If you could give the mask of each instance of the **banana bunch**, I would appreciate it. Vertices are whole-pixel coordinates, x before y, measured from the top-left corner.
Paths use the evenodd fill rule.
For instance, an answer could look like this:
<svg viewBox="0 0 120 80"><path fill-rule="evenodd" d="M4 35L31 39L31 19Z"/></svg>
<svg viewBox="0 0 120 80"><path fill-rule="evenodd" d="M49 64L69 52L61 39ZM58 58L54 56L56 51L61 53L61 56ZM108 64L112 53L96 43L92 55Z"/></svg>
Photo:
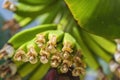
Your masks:
<svg viewBox="0 0 120 80"><path fill-rule="evenodd" d="M19 4L15 5L8 0L6 0L3 7L13 11L15 14L14 19L18 22L20 27L23 27L34 21L35 19L42 18L44 15L44 19L41 22L41 24L45 24L47 25L43 25L37 26L28 30L25 30L13 36L3 48L0 52L0 59L5 58L5 59L12 58L18 69L18 73L20 74L22 78L26 77L31 80L36 80L40 79L41 80L46 73L50 67L55 68L57 68L58 72L63 73L67 73L68 71L72 71L72 75L74 76L78 76L81 74L85 74L85 66L84 61L86 62L87 66L88 66L93 69L98 71L98 75L102 76L98 78L101 80L106 79L104 80L109 80L104 72L103 66L100 63L99 59L104 61L109 64L109 65L111 72L115 73L118 77L120 77L120 73L119 69L120 65L119 66L120 61L119 56L120 58L120 41L116 39L117 45L117 49L116 51L116 46L114 42L111 40L91 34L86 31L82 29L77 27L77 24L71 15L67 7L63 4L61 0L55 1L57 0L50 0L52 1L44 0L18 0ZM53 24L50 23L58 23L59 25L60 26ZM82 55L84 56L84 60L83 62ZM40 77L40 72L42 73Z"/></svg>
<svg viewBox="0 0 120 80"><path fill-rule="evenodd" d="M18 0L19 4L16 4L12 2L9 0L5 0L3 4L3 8L5 8L14 12L15 13L14 18L19 24L20 27L24 27L35 20L40 18L41 20L43 15L44 16L46 17L45 20L42 21L42 23L54 23L54 21L58 15L61 16L64 14L62 13L68 11L61 0L55 1L57 0L50 0L52 1L44 0L45 1L41 0L37 1L29 0L31 1L27 0L26 1L22 0ZM10 6L15 5L12 7ZM40 22L41 24L41 21Z"/></svg>
<svg viewBox="0 0 120 80"><path fill-rule="evenodd" d="M5 43L5 45L0 51L0 59L6 59L4 60L9 61L9 58L12 58L14 54L14 53L16 50L17 49L23 44L28 42L29 41L33 39L31 38L34 38L37 33L42 32L49 30L53 30L57 29L57 25L53 24L45 24L47 25L37 26L28 30L25 30L17 34L10 39L6 45ZM27 64L22 62L21 62L16 62L15 60L13 64L16 65L17 69L17 72L15 72L20 74L20 76L24 77L33 71L36 67L41 66L39 65L34 64L36 65ZM30 67L30 70L28 70L28 73L27 71L24 73L20 71L24 70L29 69L28 67ZM32 68L32 71L30 66L32 66L35 68ZM18 68L20 68L22 67L20 66L25 66L21 69ZM43 75L44 77L45 72L42 73L44 73ZM46 71L47 73L47 69L46 67ZM50 68L47 66L45 66L49 68L48 69ZM13 76L8 77L10 78ZM23 37L24 36L24 38L20 38Z"/></svg>
<svg viewBox="0 0 120 80"><path fill-rule="evenodd" d="M19 32L19 33L13 36L3 48L0 52L1 59L3 58L7 59L11 58L12 60L16 64L18 72L21 76L23 78L29 75L32 75L28 78L32 80L37 79L42 79L43 77L50 67L58 69L58 72L62 73L66 73L70 70L71 71L73 76L77 76L85 74L85 68L86 66L83 60L81 51L79 50L81 49L77 43L77 41L68 33L64 32L61 30L55 30L57 29L57 25L53 24L45 24L47 25L43 25L37 26L33 28ZM40 73L41 71L41 76L39 75ZM32 73L35 72L34 74Z"/></svg>
<svg viewBox="0 0 120 80"><path fill-rule="evenodd" d="M40 63L47 64L49 61L51 66L51 67L56 68L58 68L59 69L61 73L65 73L71 68L69 67L74 67L72 71L74 77L75 76L79 76L80 74L84 74L85 70L84 72L85 65L82 61L80 55L81 57L81 53L76 50L78 49L74 50L75 46L76 48L75 44L76 42L72 36L67 33L62 32L64 31L54 30L50 31L49 29L49 31L37 34L35 38L32 40L22 45L18 48L14 54L13 58L18 61L29 62L32 64L36 64L38 62L42 62Z"/></svg>

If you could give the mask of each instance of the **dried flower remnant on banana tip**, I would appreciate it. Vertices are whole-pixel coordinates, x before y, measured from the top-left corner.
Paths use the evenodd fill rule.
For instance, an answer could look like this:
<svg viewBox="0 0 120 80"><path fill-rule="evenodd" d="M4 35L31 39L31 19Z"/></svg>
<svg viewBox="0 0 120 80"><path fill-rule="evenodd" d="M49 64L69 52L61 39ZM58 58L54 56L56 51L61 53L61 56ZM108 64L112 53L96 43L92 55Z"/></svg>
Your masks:
<svg viewBox="0 0 120 80"><path fill-rule="evenodd" d="M51 65L54 69L55 68L59 66L61 62L61 58L60 53L58 53L54 55L51 57Z"/></svg>
<svg viewBox="0 0 120 80"><path fill-rule="evenodd" d="M38 54L33 46L30 46L28 49L28 53L26 54L27 58L30 63L34 64L38 62L37 55L38 57Z"/></svg>
<svg viewBox="0 0 120 80"><path fill-rule="evenodd" d="M86 64L82 61L82 55L81 51L76 51L76 53L74 57L73 58L73 68L74 66L72 73L72 75L77 76L81 75L80 74L84 75L85 73Z"/></svg>
<svg viewBox="0 0 120 80"><path fill-rule="evenodd" d="M10 29L11 33L12 34L16 33L20 28L19 24L18 23L15 19L11 19L11 20L5 22L2 28L3 31L9 29Z"/></svg>
<svg viewBox="0 0 120 80"><path fill-rule="evenodd" d="M18 61L28 62L27 61L27 57L25 51L21 49L18 49L14 55L14 59Z"/></svg>
<svg viewBox="0 0 120 80"><path fill-rule="evenodd" d="M47 43L47 50L52 53L56 53L57 52L56 48L57 44L57 40L56 36L52 35L54 36L51 36L51 37Z"/></svg>
<svg viewBox="0 0 120 80"><path fill-rule="evenodd" d="M120 64L116 63L115 61L111 61L109 65L111 72L113 72L119 79L120 77Z"/></svg>
<svg viewBox="0 0 120 80"><path fill-rule="evenodd" d="M98 70L98 74L97 75L99 80L108 80L107 76L104 72L101 66Z"/></svg>
<svg viewBox="0 0 120 80"><path fill-rule="evenodd" d="M9 0L4 0L3 4L3 8L4 8L11 11L16 11L17 9L16 5L12 2Z"/></svg>
<svg viewBox="0 0 120 80"><path fill-rule="evenodd" d="M40 54L40 59L41 63L45 64L48 63L48 60L50 56L50 53L48 52L44 49L42 49L39 54Z"/></svg>
<svg viewBox="0 0 120 80"><path fill-rule="evenodd" d="M46 41L45 38L46 37L42 34L37 34L36 37L36 44L38 44L38 47L42 48Z"/></svg>
<svg viewBox="0 0 120 80"><path fill-rule="evenodd" d="M115 39L116 44L117 46L116 47L116 51L114 55L115 60L119 63L120 63L120 39Z"/></svg>
<svg viewBox="0 0 120 80"><path fill-rule="evenodd" d="M10 76L14 76L15 75L17 71L17 67L16 66L11 60L7 60L6 62L1 65L0 66L0 77L4 78L8 76L9 75Z"/></svg>
<svg viewBox="0 0 120 80"><path fill-rule="evenodd" d="M17 72L15 75L11 76L8 76L4 79L7 80L22 80L22 78Z"/></svg>
<svg viewBox="0 0 120 80"><path fill-rule="evenodd" d="M73 51L71 47L71 44L69 42L65 42L63 48L62 47L63 54L63 58L67 59L68 57L69 59L70 53L74 52Z"/></svg>
<svg viewBox="0 0 120 80"><path fill-rule="evenodd" d="M13 56L14 52L14 49L11 44L5 44L4 46L0 51L0 59L6 58L5 59Z"/></svg>

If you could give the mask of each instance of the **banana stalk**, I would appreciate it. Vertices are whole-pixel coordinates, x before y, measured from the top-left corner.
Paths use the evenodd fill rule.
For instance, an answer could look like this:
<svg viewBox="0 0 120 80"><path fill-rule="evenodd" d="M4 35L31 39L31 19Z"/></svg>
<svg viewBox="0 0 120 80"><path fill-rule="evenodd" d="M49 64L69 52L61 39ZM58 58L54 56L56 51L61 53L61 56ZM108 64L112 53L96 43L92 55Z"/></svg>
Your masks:
<svg viewBox="0 0 120 80"><path fill-rule="evenodd" d="M85 60L88 66L93 69L96 70L98 69L100 65L98 63L95 58L94 58L92 53L90 52L86 46L83 41L83 39L81 35L81 31L78 31L77 27L75 27L77 26L73 27L73 35L77 41L78 43L81 47L81 49L85 58ZM93 64L94 64L94 65L93 66Z"/></svg>

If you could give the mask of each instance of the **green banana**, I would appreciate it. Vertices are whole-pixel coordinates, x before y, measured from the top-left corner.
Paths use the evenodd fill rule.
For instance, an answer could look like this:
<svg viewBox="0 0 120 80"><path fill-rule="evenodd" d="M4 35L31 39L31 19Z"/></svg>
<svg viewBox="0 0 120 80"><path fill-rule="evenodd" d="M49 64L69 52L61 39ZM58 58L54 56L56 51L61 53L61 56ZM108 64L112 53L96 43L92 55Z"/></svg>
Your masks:
<svg viewBox="0 0 120 80"><path fill-rule="evenodd" d="M16 14L15 13L14 18L18 23L20 27L24 27L30 23L35 19L33 17L33 19L29 17L23 17Z"/></svg>
<svg viewBox="0 0 120 80"><path fill-rule="evenodd" d="M22 11L25 12L23 11L28 12L33 12L41 10L45 7L43 6L33 6L35 7L32 6L19 3L17 6L17 11ZM22 16L18 14L15 14L14 17L15 18L17 22L19 22L20 27L24 27L25 26L29 23L33 21L36 17L32 17L32 18L28 16ZM20 13L23 14L22 12ZM25 9L25 7L26 7L26 8Z"/></svg>
<svg viewBox="0 0 120 80"><path fill-rule="evenodd" d="M20 27L23 27L30 23L38 17L36 16L43 15L43 13L47 13L50 15L48 16L47 16L43 22L42 23L42 24L47 23L47 24L51 22L53 22L54 19L59 11L61 7L60 8L60 4L56 5L53 5L53 8L51 5L51 8L49 7L51 9L47 10L46 9L47 6L37 6L33 8L33 6L28 6L23 4L19 4L18 6L18 10L16 12L18 11L19 13L18 14L16 13L14 17L17 21L18 22L19 22ZM51 11L55 6L56 9L52 11ZM28 15L23 15L21 14L26 14ZM33 15L32 13L36 13ZM26 7L28 8L23 8ZM28 12L30 13L26 13L27 12ZM25 11L25 12L25 13L23 12ZM30 11L31 12L32 12L31 14Z"/></svg>
<svg viewBox="0 0 120 80"><path fill-rule="evenodd" d="M54 31L50 31L48 35L47 49L50 53L56 53L56 48L55 47L57 46L57 42L58 44L61 40L62 41L64 33L63 31L59 30L52 30Z"/></svg>
<svg viewBox="0 0 120 80"><path fill-rule="evenodd" d="M40 32L42 33L37 34L35 38L35 42L39 48L41 48L45 46L46 42L48 39L48 35L51 30L47 30L49 31Z"/></svg>
<svg viewBox="0 0 120 80"><path fill-rule="evenodd" d="M36 6L28 5L21 3L20 2L17 6L17 10L25 11L28 12L26 11L33 12L38 11L43 9L46 5L42 5Z"/></svg>
<svg viewBox="0 0 120 80"><path fill-rule="evenodd" d="M88 66L93 69L96 70L98 69L100 65L98 64L96 60L93 56L91 52L90 52L86 46L83 41L83 38L81 36L81 32L79 31L78 30L76 25L74 28L73 26L73 33L72 31L74 38L75 36L75 38L80 46L82 51L85 58L85 60ZM94 65L93 66L93 64L94 64Z"/></svg>
<svg viewBox="0 0 120 80"><path fill-rule="evenodd" d="M102 37L97 36L92 34L90 34L90 35L98 45L102 47L103 49L112 54L114 54L116 47L116 45L112 42L109 40Z"/></svg>
<svg viewBox="0 0 120 80"><path fill-rule="evenodd" d="M15 16L13 16L17 22L19 22L23 20L24 20L25 17L20 16L16 14L13 15Z"/></svg>
<svg viewBox="0 0 120 80"><path fill-rule="evenodd" d="M41 54L40 58L40 61L44 64L48 62L48 60L50 57L51 53L56 53L57 49L56 50L57 43L61 41L63 36L64 32L59 30L50 30L48 34L48 36L46 40L40 40L36 41L40 43L37 44L39 45L43 44L42 45L45 44L46 44L46 45L42 47L41 45L41 47L40 56ZM40 35L42 38L41 34Z"/></svg>
<svg viewBox="0 0 120 80"><path fill-rule="evenodd" d="M18 2L30 5L44 5L49 4L55 2L54 0L49 0L51 1L45 0L40 0L36 1L32 0L18 0Z"/></svg>
<svg viewBox="0 0 120 80"><path fill-rule="evenodd" d="M69 33L66 33L64 34L63 45L66 43L70 43L68 44L71 45L71 48L74 48L76 41Z"/></svg>
<svg viewBox="0 0 120 80"><path fill-rule="evenodd" d="M38 54L40 50L40 48L38 48L38 47L35 43L35 39L31 40L27 45L27 54L26 54L28 61L32 64L34 64L38 62Z"/></svg>
<svg viewBox="0 0 120 80"><path fill-rule="evenodd" d="M18 70L18 73L22 76L20 77L24 77L31 73L33 71L34 71L35 68L41 64L39 63L34 64L26 63L26 65L22 67L22 68Z"/></svg>
<svg viewBox="0 0 120 80"><path fill-rule="evenodd" d="M56 39L56 43L61 41L63 38L64 32L60 30L52 30L54 31L51 30L48 35L48 38L50 41L52 37L55 37Z"/></svg>
<svg viewBox="0 0 120 80"><path fill-rule="evenodd" d="M37 11L29 11L25 12L27 11L17 9L14 13L20 16L24 17L28 17L35 18L40 15L43 15L41 14L48 12L46 11L51 11L48 9L46 10L45 8L49 7L47 5L47 7L41 9ZM50 7L50 9L51 9L51 8Z"/></svg>
<svg viewBox="0 0 120 80"><path fill-rule="evenodd" d="M57 3L56 4L51 6L50 4L48 5L42 6L44 7L39 7L34 11L34 9L32 9L33 11L32 11L28 9L28 11L27 11L22 8L19 8L22 6L17 6L17 10L13 12L16 14L23 17L28 17L35 18L40 15L47 13L45 12L50 12L52 10L56 7L59 6ZM29 7L30 9L34 7ZM48 9L48 7L49 7L49 8Z"/></svg>
<svg viewBox="0 0 120 80"><path fill-rule="evenodd" d="M20 62L16 61L13 60L18 69L23 65L26 63L20 61L18 61Z"/></svg>
<svg viewBox="0 0 120 80"><path fill-rule="evenodd" d="M49 63L45 64L43 66L43 64L38 68L40 69L37 69L35 73L31 76L30 75L29 80L42 80L42 79L45 75L49 69L50 67Z"/></svg>
<svg viewBox="0 0 120 80"><path fill-rule="evenodd" d="M26 57L27 49L26 47L28 43L27 41L26 43L22 44L16 51L14 54L13 58L15 59L13 60L20 61L27 62L27 55Z"/></svg>
<svg viewBox="0 0 120 80"><path fill-rule="evenodd" d="M97 42L93 42L95 41L90 37L88 33L84 31L81 31L84 38L83 39L85 40L87 44L93 52L107 62L110 62L112 60L112 56L106 53L103 49L99 47L100 46L95 43Z"/></svg>
<svg viewBox="0 0 120 80"><path fill-rule="evenodd" d="M63 44L63 49L62 47L63 54L62 54L64 59L70 58L69 57L71 53L72 53L75 46L76 41L69 33L65 33L64 35Z"/></svg>
<svg viewBox="0 0 120 80"><path fill-rule="evenodd" d="M12 37L8 42L8 43L12 44L15 49L17 49L19 46L28 41L35 37L36 34L47 30L53 30L57 29L57 25L53 24L45 24L47 25L43 25L37 26L28 30L25 30L20 32Z"/></svg>

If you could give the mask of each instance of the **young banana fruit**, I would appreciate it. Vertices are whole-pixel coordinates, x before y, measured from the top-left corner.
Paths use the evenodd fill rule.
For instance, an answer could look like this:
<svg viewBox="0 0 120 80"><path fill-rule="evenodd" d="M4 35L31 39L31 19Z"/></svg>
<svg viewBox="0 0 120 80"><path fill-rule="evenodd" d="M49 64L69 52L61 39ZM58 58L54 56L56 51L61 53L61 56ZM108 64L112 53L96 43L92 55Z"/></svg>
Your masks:
<svg viewBox="0 0 120 80"><path fill-rule="evenodd" d="M80 74L84 74L85 72L84 67L85 69L85 65L80 55L81 55L81 52L79 52L79 47L77 47L77 43L75 39L68 33L66 33L60 30L47 30L49 31L45 31L40 33L35 36L37 37L35 37L28 42L29 41L25 41L28 43L23 43L14 54L14 59L18 61L30 62L31 64L35 64L40 62L44 64L49 63L51 64L51 67L55 68L59 68L58 69L61 73L65 73L72 68L72 72L73 76L79 76ZM26 73L27 75L27 72Z"/></svg>

